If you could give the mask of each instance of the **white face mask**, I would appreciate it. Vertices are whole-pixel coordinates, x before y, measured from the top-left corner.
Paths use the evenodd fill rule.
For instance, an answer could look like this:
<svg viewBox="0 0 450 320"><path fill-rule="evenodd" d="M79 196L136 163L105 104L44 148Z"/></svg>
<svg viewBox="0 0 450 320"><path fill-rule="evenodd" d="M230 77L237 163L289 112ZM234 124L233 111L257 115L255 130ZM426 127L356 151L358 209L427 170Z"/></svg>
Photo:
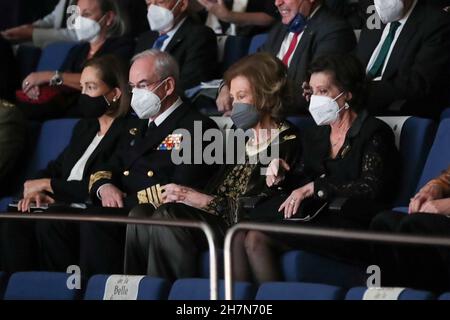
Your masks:
<svg viewBox="0 0 450 320"><path fill-rule="evenodd" d="M386 24L391 22L400 20L403 16L404 10L404 2L401 0L374 0L375 7L378 14L382 22Z"/></svg>
<svg viewBox="0 0 450 320"><path fill-rule="evenodd" d="M173 11L181 0L178 0L174 6L171 11L166 8L151 4L148 10L147 18L152 31L162 32L166 32L173 28L174 19Z"/></svg>
<svg viewBox="0 0 450 320"><path fill-rule="evenodd" d="M76 34L79 41L95 42L98 38L101 30L101 27L99 22L104 18L102 17L98 22L90 18L87 18L82 16L78 16L76 19L75 25L77 26L75 29Z"/></svg>
<svg viewBox="0 0 450 320"><path fill-rule="evenodd" d="M166 81L164 80L155 88L151 91L146 89L134 88L132 94L131 106L137 115L141 119L149 119L153 117L158 114L161 108L161 104L166 97L161 100L154 92L156 90Z"/></svg>
<svg viewBox="0 0 450 320"><path fill-rule="evenodd" d="M339 113L343 108L348 109L349 105L346 103L344 107L341 109L336 101L345 93L343 92L334 99L324 96L312 95L310 103L309 110L313 118L318 126L327 125L334 123L339 118Z"/></svg>

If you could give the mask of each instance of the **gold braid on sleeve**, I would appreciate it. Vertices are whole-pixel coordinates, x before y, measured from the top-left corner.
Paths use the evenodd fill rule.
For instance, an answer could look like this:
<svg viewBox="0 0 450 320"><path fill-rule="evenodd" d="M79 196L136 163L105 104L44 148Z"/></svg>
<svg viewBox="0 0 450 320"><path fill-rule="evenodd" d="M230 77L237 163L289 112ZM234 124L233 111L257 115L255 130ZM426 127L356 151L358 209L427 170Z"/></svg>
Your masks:
<svg viewBox="0 0 450 320"><path fill-rule="evenodd" d="M137 192L137 197L139 205L140 204L152 204L155 208L159 207L162 203L162 190L161 186L159 184L155 185Z"/></svg>
<svg viewBox="0 0 450 320"><path fill-rule="evenodd" d="M102 179L109 179L109 181L112 177L112 172L108 171L98 171L90 176L89 187L89 193L90 193L93 186L96 182Z"/></svg>

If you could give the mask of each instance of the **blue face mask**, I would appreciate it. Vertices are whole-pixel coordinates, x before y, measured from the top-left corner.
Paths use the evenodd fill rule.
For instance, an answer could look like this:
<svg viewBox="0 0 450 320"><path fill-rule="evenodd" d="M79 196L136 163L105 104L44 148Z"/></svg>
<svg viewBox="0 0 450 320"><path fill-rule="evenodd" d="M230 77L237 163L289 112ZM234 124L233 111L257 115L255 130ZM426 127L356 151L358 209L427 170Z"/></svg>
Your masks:
<svg viewBox="0 0 450 320"><path fill-rule="evenodd" d="M307 18L303 15L300 13L299 12L289 24L288 28L289 32L299 33L302 32L305 28L307 24Z"/></svg>

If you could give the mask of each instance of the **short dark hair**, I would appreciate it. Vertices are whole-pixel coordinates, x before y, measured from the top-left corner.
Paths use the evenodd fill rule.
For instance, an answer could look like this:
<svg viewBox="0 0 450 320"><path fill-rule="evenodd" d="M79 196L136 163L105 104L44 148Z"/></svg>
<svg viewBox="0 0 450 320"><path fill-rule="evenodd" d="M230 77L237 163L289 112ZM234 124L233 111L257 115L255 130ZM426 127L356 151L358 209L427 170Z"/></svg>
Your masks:
<svg viewBox="0 0 450 320"><path fill-rule="evenodd" d="M121 89L121 97L116 103L112 103L106 114L113 117L121 117L126 115L129 111L131 98L128 86L128 67L123 61L114 55L110 54L91 59L85 64L85 68L90 67L95 68L98 72L99 77L110 89L117 88Z"/></svg>
<svg viewBox="0 0 450 320"><path fill-rule="evenodd" d="M238 76L242 76L248 80L252 88L252 92L255 106L261 113L268 114L276 120L280 120L284 117L286 105L290 104L291 94L289 82L287 75L287 68L279 59L268 53L257 53L252 55L245 57L237 62L228 69L224 76L225 83L229 86L232 80Z"/></svg>
<svg viewBox="0 0 450 320"><path fill-rule="evenodd" d="M360 61L353 54L331 54L319 57L311 63L308 75L308 82L310 79L312 74L321 72L328 73L333 77L333 82L341 91L350 92L352 95L352 99L348 103L351 109L357 113L363 109L364 109L367 95L367 90L366 73L364 68Z"/></svg>

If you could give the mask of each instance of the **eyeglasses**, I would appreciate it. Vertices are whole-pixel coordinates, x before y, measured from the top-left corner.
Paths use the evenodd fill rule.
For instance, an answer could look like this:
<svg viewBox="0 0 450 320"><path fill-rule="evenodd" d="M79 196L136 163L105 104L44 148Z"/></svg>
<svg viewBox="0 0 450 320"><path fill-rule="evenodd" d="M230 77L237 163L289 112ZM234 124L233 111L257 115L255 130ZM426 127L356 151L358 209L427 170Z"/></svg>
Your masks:
<svg viewBox="0 0 450 320"><path fill-rule="evenodd" d="M133 83L128 83L128 88L130 93L132 93L133 89L137 88L138 89L145 89L150 90L152 89L148 89L157 83L160 82L160 79L157 80L152 82L149 82L145 80L141 81L136 85L132 84Z"/></svg>

